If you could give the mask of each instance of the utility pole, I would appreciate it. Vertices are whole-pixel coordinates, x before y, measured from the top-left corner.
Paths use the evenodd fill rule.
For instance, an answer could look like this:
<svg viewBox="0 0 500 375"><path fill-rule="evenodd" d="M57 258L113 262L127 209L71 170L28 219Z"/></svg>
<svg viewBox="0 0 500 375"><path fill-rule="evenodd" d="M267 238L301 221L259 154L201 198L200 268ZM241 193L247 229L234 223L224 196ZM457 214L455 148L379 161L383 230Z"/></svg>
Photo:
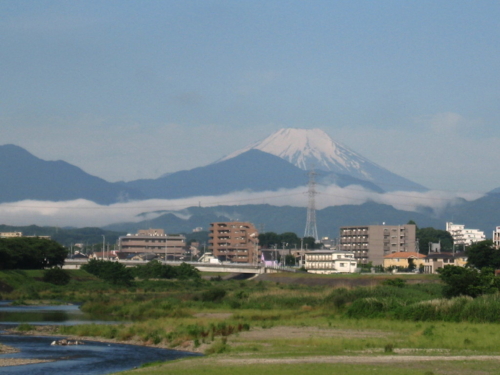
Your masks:
<svg viewBox="0 0 500 375"><path fill-rule="evenodd" d="M104 261L105 247L105 235L102 235L103 239L102 252L102 258Z"/></svg>

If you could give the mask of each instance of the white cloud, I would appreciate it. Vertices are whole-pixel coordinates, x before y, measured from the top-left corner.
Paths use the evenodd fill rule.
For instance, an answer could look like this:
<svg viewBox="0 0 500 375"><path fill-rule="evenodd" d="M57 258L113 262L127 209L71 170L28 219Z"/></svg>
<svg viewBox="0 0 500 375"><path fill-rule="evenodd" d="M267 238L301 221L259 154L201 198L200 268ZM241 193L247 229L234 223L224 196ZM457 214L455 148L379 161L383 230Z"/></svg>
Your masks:
<svg viewBox="0 0 500 375"><path fill-rule="evenodd" d="M77 227L94 226L98 227L120 222L135 222L154 218L167 211L180 211L188 207L200 205L204 207L223 205L269 204L277 206L286 206L307 207L308 199L305 187L291 189L284 189L279 191L255 192L244 191L218 196L196 197L171 200L151 200L122 203L104 206L83 199L65 202L24 201L0 204L0 215L4 223L10 225L29 225L34 224L46 226L73 226ZM447 193L440 191L431 191L423 193L398 192L381 194L370 192L358 186L351 186L344 188L333 186L318 187L318 194L316 198L316 209L322 209L326 207L350 204L361 204L367 201L371 201L391 205L398 209L409 211L414 211L423 206L430 207L438 211L455 202L460 197L468 200L480 198L480 194ZM179 217L187 219L189 214L181 212Z"/></svg>
<svg viewBox="0 0 500 375"><path fill-rule="evenodd" d="M422 116L416 119L415 122L422 125L424 129L427 128L434 133L450 135L455 135L462 136L472 130L476 131L483 125L483 121L480 119L470 119L465 117L460 114L452 112L444 112L426 116Z"/></svg>

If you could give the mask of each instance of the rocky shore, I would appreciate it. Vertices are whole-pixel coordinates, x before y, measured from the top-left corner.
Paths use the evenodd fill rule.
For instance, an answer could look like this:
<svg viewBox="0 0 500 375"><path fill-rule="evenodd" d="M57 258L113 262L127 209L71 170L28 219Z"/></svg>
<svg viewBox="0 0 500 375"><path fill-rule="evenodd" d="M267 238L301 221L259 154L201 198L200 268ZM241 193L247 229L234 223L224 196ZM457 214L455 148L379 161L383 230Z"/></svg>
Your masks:
<svg viewBox="0 0 500 375"><path fill-rule="evenodd" d="M0 356L0 367L11 366L23 365L37 363L49 362L49 360L34 359L12 358L1 358ZM0 354L5 354L14 353L18 352L18 350L12 347L0 344Z"/></svg>

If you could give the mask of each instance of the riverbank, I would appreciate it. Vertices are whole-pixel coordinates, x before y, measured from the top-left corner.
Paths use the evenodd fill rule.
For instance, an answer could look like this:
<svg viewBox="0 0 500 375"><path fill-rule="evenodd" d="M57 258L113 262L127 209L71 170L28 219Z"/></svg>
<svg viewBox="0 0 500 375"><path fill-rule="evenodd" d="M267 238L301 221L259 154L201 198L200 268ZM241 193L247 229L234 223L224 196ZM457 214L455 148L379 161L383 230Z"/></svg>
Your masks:
<svg viewBox="0 0 500 375"><path fill-rule="evenodd" d="M24 365L38 363L51 362L48 360L34 359L12 358L2 358L1 355L6 354L17 353L18 351L17 349L9 346L0 344L0 367L13 366Z"/></svg>
<svg viewBox="0 0 500 375"><path fill-rule="evenodd" d="M156 344L138 339L139 338L131 338L127 340L123 340L112 338L105 338L97 336L89 336L69 335L61 334L59 331L60 326L44 325L42 326L32 326L30 330L24 331L20 331L15 328L9 327L2 330L8 334L28 336L48 336L46 337L57 336L62 337L70 341L91 341L103 343L130 345L162 349L175 350L200 354L203 354L208 345L201 345L196 347L193 340L186 341L178 347L172 347L163 342ZM10 348L12 349L16 352L14 348ZM1 351L0 354L4 354Z"/></svg>

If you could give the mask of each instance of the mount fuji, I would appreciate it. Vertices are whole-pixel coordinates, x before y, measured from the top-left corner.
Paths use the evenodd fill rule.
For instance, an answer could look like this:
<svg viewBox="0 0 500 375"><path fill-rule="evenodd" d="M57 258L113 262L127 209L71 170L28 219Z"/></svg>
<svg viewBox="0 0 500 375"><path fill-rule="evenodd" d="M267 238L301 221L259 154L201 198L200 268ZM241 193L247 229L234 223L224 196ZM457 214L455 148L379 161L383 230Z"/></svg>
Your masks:
<svg viewBox="0 0 500 375"><path fill-rule="evenodd" d="M303 129L285 128L277 131L264 139L232 153L224 157L217 162L229 160L250 150L254 149L277 156L303 170L314 170L323 172L320 182L327 184L334 182L338 175L346 175L356 179L371 182L386 191L424 191L429 190L421 185L395 174L371 161L358 153L335 141L321 129Z"/></svg>

